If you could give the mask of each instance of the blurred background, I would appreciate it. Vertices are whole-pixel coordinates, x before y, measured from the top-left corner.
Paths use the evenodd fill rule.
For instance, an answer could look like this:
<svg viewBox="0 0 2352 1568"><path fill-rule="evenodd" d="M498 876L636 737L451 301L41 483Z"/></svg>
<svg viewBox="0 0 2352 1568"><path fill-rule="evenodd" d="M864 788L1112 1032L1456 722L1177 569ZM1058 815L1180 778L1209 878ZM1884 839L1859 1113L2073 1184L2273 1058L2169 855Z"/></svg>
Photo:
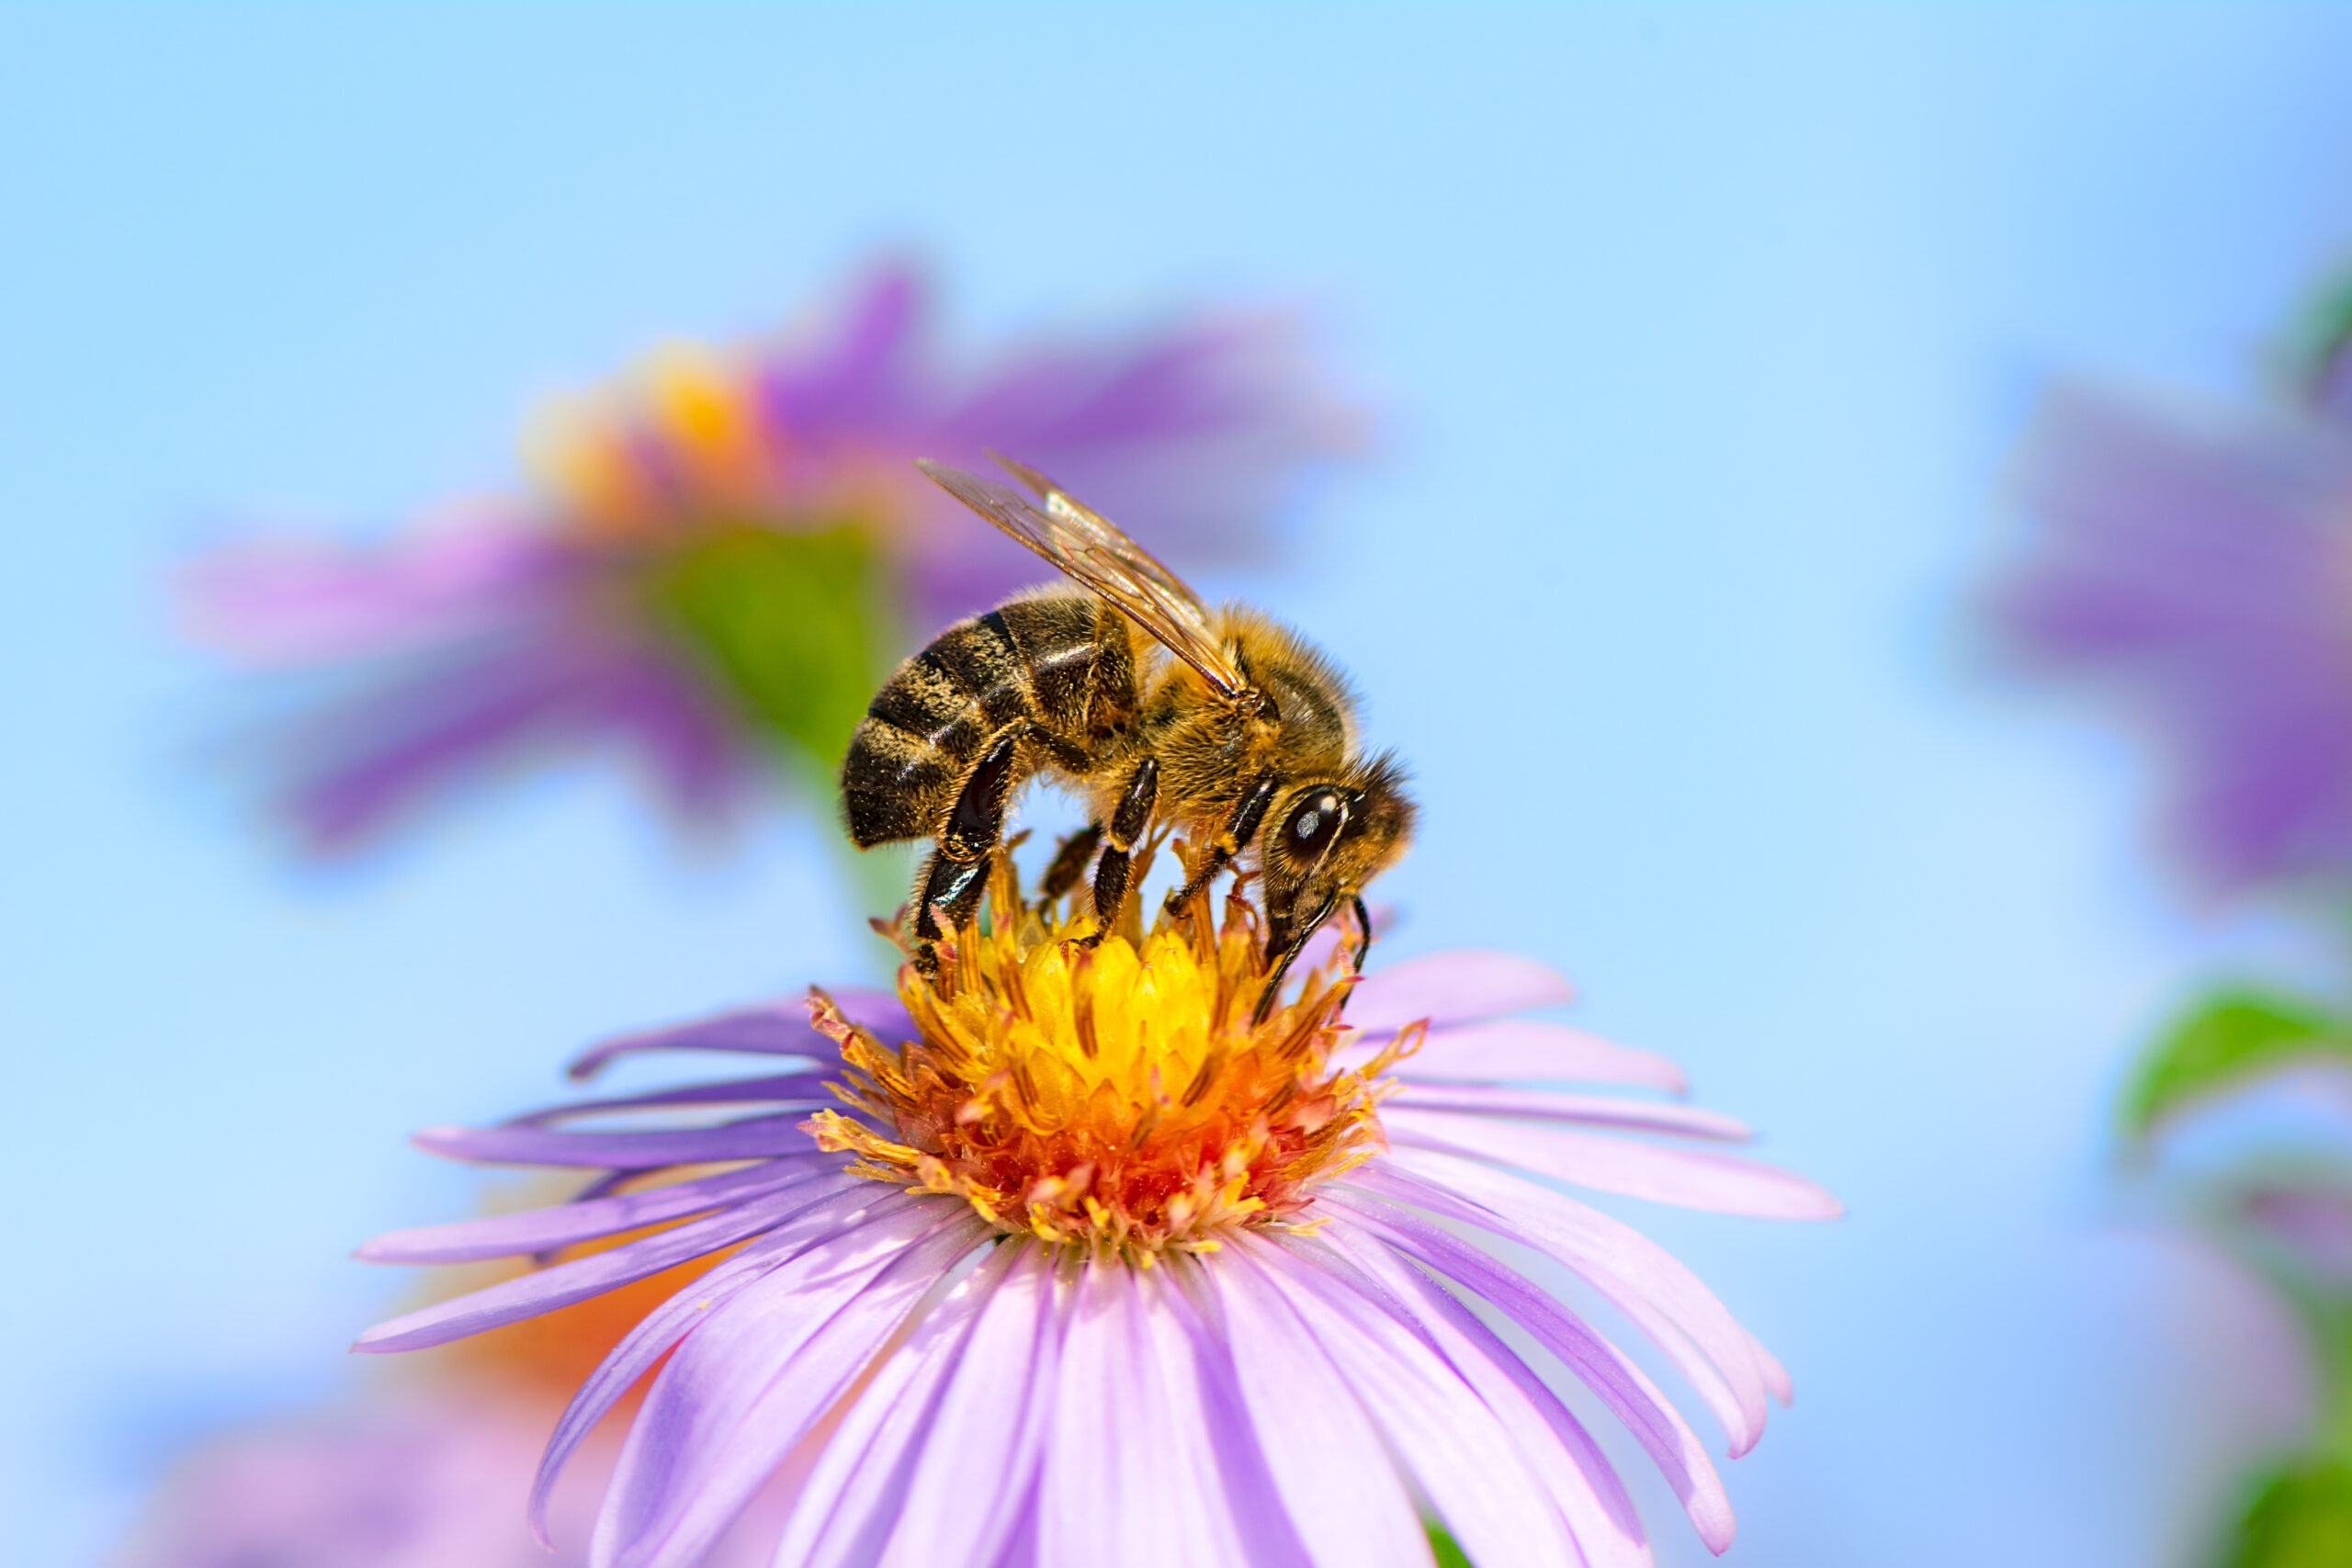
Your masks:
<svg viewBox="0 0 2352 1568"><path fill-rule="evenodd" d="M369 1234L464 1213L478 1181L405 1148L407 1133L549 1099L561 1058L590 1038L872 968L876 957L818 827L769 817L725 849L680 847L614 769L542 770L379 855L324 873L277 852L198 764L224 706L220 667L177 639L166 583L177 562L268 515L359 532L515 479L513 431L535 399L601 378L662 340L764 330L882 254L929 263L957 331L978 339L1228 298L1303 307L1345 384L1380 415L1372 456L1306 495L1281 575L1223 575L1341 653L1368 694L1371 732L1417 764L1427 830L1384 889L1403 912L1389 956L1467 942L1532 950L1586 987L1578 1021L1683 1061L1700 1099L1760 1126L1766 1153L1839 1192L1850 1217L1815 1228L1644 1213L1793 1371L1799 1404L1727 1477L1747 1565L2192 1563L2256 1457L2293 1438L2305 1414L2293 1333L2262 1292L2111 1198L2109 1106L2128 1051L2217 953L2293 971L2306 938L2191 899L2149 861L2146 772L2126 744L1984 677L1970 604L2015 536L2003 466L2046 376L2075 369L2226 398L2251 388L2270 334L2352 248L2352 12L2331 8L1363 9L0 9L0 1021L10 1101L0 1488L13 1563L96 1562L178 1452L213 1429L328 1398L348 1377L342 1348L404 1288L346 1257ZM1654 1484L1639 1492L1666 1562L1704 1560Z"/></svg>

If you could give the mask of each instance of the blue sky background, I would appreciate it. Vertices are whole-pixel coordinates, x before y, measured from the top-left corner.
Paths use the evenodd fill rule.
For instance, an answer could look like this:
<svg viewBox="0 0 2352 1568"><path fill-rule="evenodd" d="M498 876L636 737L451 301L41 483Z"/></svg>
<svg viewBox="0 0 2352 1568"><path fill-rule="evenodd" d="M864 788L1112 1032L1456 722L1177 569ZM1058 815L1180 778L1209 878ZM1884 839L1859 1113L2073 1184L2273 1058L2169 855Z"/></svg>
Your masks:
<svg viewBox="0 0 2352 1568"><path fill-rule="evenodd" d="M345 1257L368 1233L461 1213L472 1180L403 1148L407 1130L544 1100L574 1044L854 968L865 951L807 833L772 827L729 861L679 852L609 770L537 777L355 874L295 874L192 765L226 687L172 636L162 580L172 562L259 511L380 525L431 500L510 482L515 424L536 396L603 377L658 338L765 327L887 247L933 257L973 336L1227 296L1306 301L1389 422L1384 457L1318 497L1292 576L1252 589L1346 657L1371 695L1372 728L1418 762L1429 829L1387 888L1409 916L1390 952L1502 942L1555 960L1587 987L1581 1021L1686 1062L1700 1097L1763 1127L1769 1152L1843 1194L1850 1218L1811 1229L1645 1213L1792 1367L1800 1402L1727 1477L1743 1528L1733 1562L1809 1567L2186 1563L2242 1464L2292 1428L2291 1368L2263 1303L2184 1246L2128 1224L2104 1185L2106 1104L2126 1046L2222 954L2293 964L2286 936L2186 904L2144 863L2146 780L2126 744L1977 675L1964 604L2016 530L2000 500L2003 457L2044 376L2064 368L2231 396L2321 269L2352 254L2352 10L2061 9L629 10L0 10L0 1048L6 1048L8 1284L0 1288L0 1503L16 1563L91 1562L176 1447L219 1424L332 1393L346 1341L399 1288ZM1650 1487L1662 1562L1704 1557Z"/></svg>

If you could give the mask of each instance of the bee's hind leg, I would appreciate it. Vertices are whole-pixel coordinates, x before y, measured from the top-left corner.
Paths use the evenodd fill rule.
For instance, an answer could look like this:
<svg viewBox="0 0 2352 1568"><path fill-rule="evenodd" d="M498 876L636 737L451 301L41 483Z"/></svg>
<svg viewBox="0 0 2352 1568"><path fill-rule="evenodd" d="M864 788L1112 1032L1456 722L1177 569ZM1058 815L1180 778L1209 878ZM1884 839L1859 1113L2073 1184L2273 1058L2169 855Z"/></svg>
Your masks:
<svg viewBox="0 0 2352 1568"><path fill-rule="evenodd" d="M946 935L939 922L940 912L945 913L948 930L960 930L973 919L985 889L991 856L984 852L978 860L960 861L936 849L928 860L916 901L913 931L919 943L915 960L920 973L935 976L939 966L933 946Z"/></svg>
<svg viewBox="0 0 2352 1568"><path fill-rule="evenodd" d="M1018 725L1004 729L991 741L967 774L926 867L916 901L914 933L921 945L916 963L926 975L937 971L932 947L944 937L938 917L944 911L950 929L960 930L974 919L986 888L989 866L1001 841L1004 817L1014 787L1020 780L1020 748L1029 728Z"/></svg>
<svg viewBox="0 0 2352 1568"><path fill-rule="evenodd" d="M1085 946L1097 946L1111 929L1128 890L1133 850L1149 822L1156 803L1159 780L1158 760L1147 756L1138 765L1114 811L1106 836L1107 843L1097 865L1092 887L1093 904L1097 919L1097 929L1083 940Z"/></svg>

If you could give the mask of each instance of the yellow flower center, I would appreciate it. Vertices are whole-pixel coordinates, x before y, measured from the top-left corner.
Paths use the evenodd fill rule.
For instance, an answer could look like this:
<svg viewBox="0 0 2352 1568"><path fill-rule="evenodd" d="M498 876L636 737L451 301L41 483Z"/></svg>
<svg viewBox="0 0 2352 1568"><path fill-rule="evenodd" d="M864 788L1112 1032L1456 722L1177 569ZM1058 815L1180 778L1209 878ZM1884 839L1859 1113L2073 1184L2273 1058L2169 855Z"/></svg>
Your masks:
<svg viewBox="0 0 2352 1568"><path fill-rule="evenodd" d="M823 1148L854 1152L854 1174L961 1198L999 1228L1147 1264L1162 1249L1214 1250L1219 1234L1241 1225L1304 1227L1313 1185L1361 1162L1381 1147L1379 1073L1412 1044L1404 1041L1359 1069L1333 1070L1330 1053L1351 1034L1340 1019L1353 975L1337 952L1305 976L1261 1024L1250 1020L1268 975L1259 912L1237 896L1214 920L1204 898L1192 912L1136 931L1134 919L1094 948L1080 944L1092 919L1023 906L1009 874L1000 874L990 893L991 919L943 944L936 980L903 964L898 985L918 1038L891 1043L849 1022L820 991L810 1001L818 1025L841 1044L849 1073L834 1090L882 1129L826 1111L806 1124Z"/></svg>

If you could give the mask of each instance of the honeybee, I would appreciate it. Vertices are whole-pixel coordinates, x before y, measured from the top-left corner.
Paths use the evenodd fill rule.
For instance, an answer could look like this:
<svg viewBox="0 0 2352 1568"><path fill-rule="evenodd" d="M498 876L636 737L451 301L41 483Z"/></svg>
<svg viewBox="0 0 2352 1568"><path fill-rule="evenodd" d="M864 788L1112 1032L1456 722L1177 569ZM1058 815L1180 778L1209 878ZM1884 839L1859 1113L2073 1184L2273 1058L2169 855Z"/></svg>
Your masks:
<svg viewBox="0 0 2352 1568"><path fill-rule="evenodd" d="M1052 899L1073 888L1099 847L1091 890L1098 943L1127 896L1135 850L1156 822L1171 823L1205 848L1166 905L1179 912L1253 846L1262 889L1271 975L1256 1010L1262 1020L1297 953L1344 901L1360 930L1359 969L1372 933L1360 891L1408 847L1416 813L1393 753L1364 757L1355 747L1354 697L1338 667L1297 634L1246 605L1215 610L1122 531L1030 468L999 458L1037 498L927 459L916 465L947 491L1090 592L1039 589L948 628L890 676L854 733L841 779L848 827L858 847L929 837L934 844L917 882L913 918L918 965L935 972L942 916L958 930L976 915L1012 796L1036 777L1069 784L1090 802L1090 822L1056 855L1042 889Z"/></svg>

